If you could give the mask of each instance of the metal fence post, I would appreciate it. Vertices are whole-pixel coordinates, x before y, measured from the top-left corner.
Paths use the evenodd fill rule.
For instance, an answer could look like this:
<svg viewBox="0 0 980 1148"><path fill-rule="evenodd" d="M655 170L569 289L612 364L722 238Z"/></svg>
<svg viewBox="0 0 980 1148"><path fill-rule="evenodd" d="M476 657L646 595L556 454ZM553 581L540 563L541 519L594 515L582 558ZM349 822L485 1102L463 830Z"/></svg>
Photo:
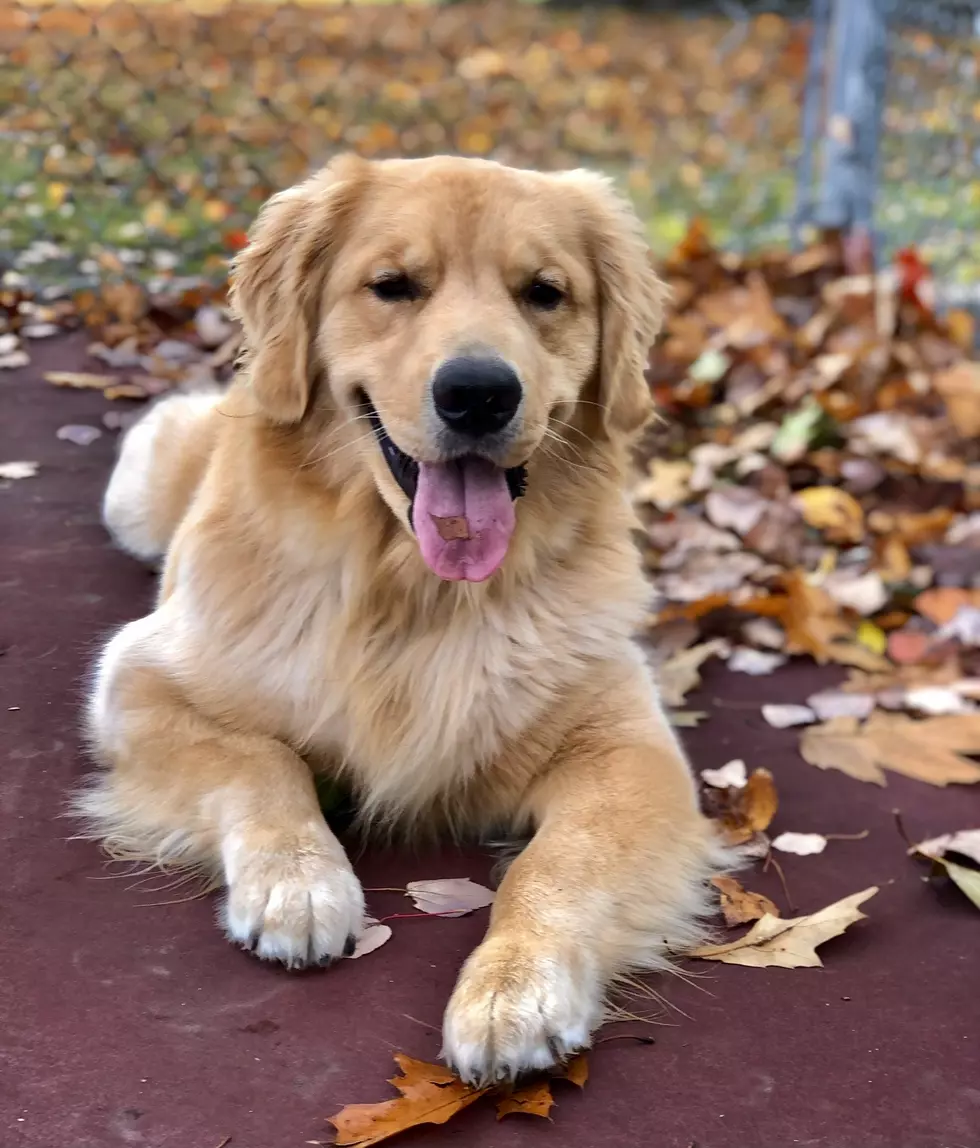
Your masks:
<svg viewBox="0 0 980 1148"><path fill-rule="evenodd" d="M835 0L830 37L831 65L826 119L824 124L822 174L816 201L814 222L820 227L839 230L856 239L867 239L869 260L873 246L873 222L878 166L878 148L884 104L887 69L888 20L894 0Z"/></svg>

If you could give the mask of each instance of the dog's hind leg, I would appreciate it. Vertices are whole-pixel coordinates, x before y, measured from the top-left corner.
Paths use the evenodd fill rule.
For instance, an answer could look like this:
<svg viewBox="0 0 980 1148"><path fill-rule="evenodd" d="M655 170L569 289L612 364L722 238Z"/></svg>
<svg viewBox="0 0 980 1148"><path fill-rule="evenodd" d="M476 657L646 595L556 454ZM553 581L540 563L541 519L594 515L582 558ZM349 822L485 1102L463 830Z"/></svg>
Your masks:
<svg viewBox="0 0 980 1148"><path fill-rule="evenodd" d="M163 555L200 482L213 446L218 416L214 408L222 395L217 389L166 397L154 405L124 435L102 505L103 522L115 540L125 550L143 561L152 562Z"/></svg>

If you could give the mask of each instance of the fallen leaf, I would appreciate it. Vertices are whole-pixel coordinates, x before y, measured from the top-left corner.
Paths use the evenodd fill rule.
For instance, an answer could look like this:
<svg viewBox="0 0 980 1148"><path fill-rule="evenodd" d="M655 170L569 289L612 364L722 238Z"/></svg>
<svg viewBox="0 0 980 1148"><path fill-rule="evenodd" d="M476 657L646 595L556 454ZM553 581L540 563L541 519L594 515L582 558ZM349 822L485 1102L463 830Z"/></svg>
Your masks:
<svg viewBox="0 0 980 1148"><path fill-rule="evenodd" d="M430 1064L396 1053L394 1058L402 1074L388 1081L403 1095L397 1098L370 1104L349 1105L328 1119L337 1131L336 1145L340 1148L360 1148L378 1143L406 1130L424 1124L443 1124L490 1090L466 1085L444 1066Z"/></svg>
<svg viewBox="0 0 980 1148"><path fill-rule="evenodd" d="M980 909L980 871L960 865L945 858L942 863L948 875L960 889L973 903L976 907Z"/></svg>
<svg viewBox="0 0 980 1148"><path fill-rule="evenodd" d="M35 476L39 468L39 463L32 461L13 461L0 464L0 480L17 480Z"/></svg>
<svg viewBox="0 0 980 1148"><path fill-rule="evenodd" d="M634 501L653 505L662 511L669 511L684 503L690 494L689 482L693 471L693 464L682 460L672 461L656 458L648 463L649 477L641 481L634 487L633 494Z"/></svg>
<svg viewBox="0 0 980 1148"><path fill-rule="evenodd" d="M980 589L973 590L956 587L937 587L923 592L915 597L913 604L917 612L940 627L952 621L963 606L980 607Z"/></svg>
<svg viewBox="0 0 980 1148"><path fill-rule="evenodd" d="M928 715L938 715L955 714L972 712L976 707L956 690L950 687L936 686L925 686L906 690L904 701L906 708Z"/></svg>
<svg viewBox="0 0 980 1148"><path fill-rule="evenodd" d="M357 959L375 951L390 940L392 933L391 927L372 919L368 919L363 930L357 939L353 952L349 954L349 959Z"/></svg>
<svg viewBox="0 0 980 1148"><path fill-rule="evenodd" d="M913 846L908 851L910 855L922 857L932 861L934 867L944 871L976 907L980 909L980 829L964 830L930 839Z"/></svg>
<svg viewBox="0 0 980 1148"><path fill-rule="evenodd" d="M964 439L976 439L980 434L980 363L962 361L945 371L938 372L933 379L934 389L945 399L947 414L957 433Z"/></svg>
<svg viewBox="0 0 980 1148"><path fill-rule="evenodd" d="M727 926L733 927L762 918L766 913L779 918L779 908L767 897L762 894L747 891L735 878L727 876L717 876L712 878L710 883L719 890L721 907Z"/></svg>
<svg viewBox="0 0 980 1148"><path fill-rule="evenodd" d="M718 769L706 769L701 771L701 777L707 785L717 788L726 788L731 787L740 789L745 787L748 779L745 762L739 758L730 762Z"/></svg>
<svg viewBox="0 0 980 1148"><path fill-rule="evenodd" d="M940 787L950 784L974 784L980 781L980 766L960 755L980 754L980 711L914 720L903 715L876 710L862 727L855 718L835 718L821 726L811 727L802 735L800 749L805 760L821 768L836 768L859 780L885 785L883 768Z"/></svg>
<svg viewBox="0 0 980 1148"><path fill-rule="evenodd" d="M803 856L821 853L826 848L827 838L820 834L810 833L785 832L772 839L772 848L785 852Z"/></svg>
<svg viewBox="0 0 980 1148"><path fill-rule="evenodd" d="M868 717L875 707L875 697L871 694L863 694L838 690L828 690L809 696L806 703L815 714L817 719L824 722L840 717L853 717L861 719Z"/></svg>
<svg viewBox="0 0 980 1148"><path fill-rule="evenodd" d="M559 1078L567 1080L580 1089L584 1088L589 1078L589 1064L587 1054L581 1052L556 1071Z"/></svg>
<svg viewBox="0 0 980 1148"><path fill-rule="evenodd" d="M705 661L728 650L727 643L720 639L715 639L692 647L672 656L657 668L656 674L662 698L668 706L681 706L687 694L701 684L699 669Z"/></svg>
<svg viewBox="0 0 980 1148"><path fill-rule="evenodd" d="M447 917L461 916L492 904L496 895L493 891L467 878L459 878L409 882L405 891L420 911Z"/></svg>
<svg viewBox="0 0 980 1148"><path fill-rule="evenodd" d="M747 487L726 486L709 492L704 500L705 511L712 524L721 529L731 530L741 537L747 535L759 522L769 506L769 501L757 492Z"/></svg>
<svg viewBox="0 0 980 1148"><path fill-rule="evenodd" d="M828 940L841 934L852 924L866 917L857 907L879 891L873 886L836 902L814 914L797 918L783 919L766 913L743 938L727 944L704 946L689 953L694 957L754 967L823 967L815 948Z"/></svg>
<svg viewBox="0 0 980 1148"><path fill-rule="evenodd" d="M824 579L822 584L823 588L838 605L864 616L876 613L888 602L890 595L880 574L873 570L862 573L848 570L837 570ZM860 632L856 636L858 641L863 641Z"/></svg>
<svg viewBox="0 0 980 1148"><path fill-rule="evenodd" d="M973 648L980 647L980 606L960 606L955 616L941 628L937 636L940 641L952 639L964 647Z"/></svg>
<svg viewBox="0 0 980 1148"><path fill-rule="evenodd" d="M538 1080L517 1088L511 1092L501 1095L497 1101L496 1111L498 1120L508 1115L520 1113L547 1118L554 1103L548 1080Z"/></svg>
<svg viewBox="0 0 980 1148"><path fill-rule="evenodd" d="M776 669L786 663L787 659L785 655L772 651L762 651L748 647L736 647L729 658L727 664L729 670L748 674L754 676L762 676L770 674Z"/></svg>
<svg viewBox="0 0 980 1148"><path fill-rule="evenodd" d="M696 728L709 716L707 712L703 711L686 711L673 709L668 711L668 717L671 725L677 728Z"/></svg>
<svg viewBox="0 0 980 1148"><path fill-rule="evenodd" d="M853 496L839 487L821 486L807 488L797 493L795 497L806 522L811 526L822 531L829 540L847 544L860 542L864 535L864 513L861 506Z"/></svg>
<svg viewBox="0 0 980 1148"><path fill-rule="evenodd" d="M0 355L0 369L7 369L12 370L21 368L29 365L31 360L29 354L25 351L21 349L16 349L7 353Z"/></svg>
<svg viewBox="0 0 980 1148"><path fill-rule="evenodd" d="M917 854L933 860L941 860L951 853L966 858L980 867L980 829L971 829L945 834L920 842L909 849L909 854Z"/></svg>
<svg viewBox="0 0 980 1148"><path fill-rule="evenodd" d="M56 433L58 440L67 441L79 446L87 446L102 436L102 431L93 426L68 424L59 428Z"/></svg>
<svg viewBox="0 0 980 1148"><path fill-rule="evenodd" d="M44 372L44 379L57 386L78 389L91 389L102 390L119 382L115 376L63 371Z"/></svg>
<svg viewBox="0 0 980 1148"><path fill-rule="evenodd" d="M886 776L877 763L873 747L861 736L859 722L855 717L835 717L818 726L813 726L803 731L800 744L800 752L805 761L822 769L837 769L858 780L886 786Z"/></svg>
<svg viewBox="0 0 980 1148"><path fill-rule="evenodd" d="M805 705L791 704L770 704L762 706L762 714L768 724L774 728L783 729L801 725L806 725L815 722L818 717L811 708Z"/></svg>
<svg viewBox="0 0 980 1148"><path fill-rule="evenodd" d="M728 844L741 845L751 842L769 826L778 808L778 796L772 775L767 769L757 768L752 773L743 787L711 788L703 791L709 814L719 823L722 834Z"/></svg>

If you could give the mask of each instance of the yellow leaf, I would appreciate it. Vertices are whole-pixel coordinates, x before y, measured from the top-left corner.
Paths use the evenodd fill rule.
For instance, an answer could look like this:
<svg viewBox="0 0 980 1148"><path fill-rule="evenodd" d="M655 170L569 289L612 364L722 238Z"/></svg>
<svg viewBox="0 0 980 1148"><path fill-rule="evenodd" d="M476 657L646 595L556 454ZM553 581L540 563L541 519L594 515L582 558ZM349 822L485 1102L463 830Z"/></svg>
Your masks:
<svg viewBox="0 0 980 1148"><path fill-rule="evenodd" d="M782 919L767 913L740 939L725 945L704 946L688 954L697 958L755 967L822 967L822 962L815 950L822 943L844 932L848 927L866 916L857 907L879 891L874 886L839 901L811 915L798 918Z"/></svg>
<svg viewBox="0 0 980 1148"><path fill-rule="evenodd" d="M887 647L887 636L882 629L873 623L865 619L859 624L856 636L857 641L862 645L877 655L883 655Z"/></svg>
<svg viewBox="0 0 980 1148"><path fill-rule="evenodd" d="M51 182L47 185L46 192L46 196L49 206L54 207L60 207L65 201L69 192L69 188L67 184L60 182Z"/></svg>
<svg viewBox="0 0 980 1148"><path fill-rule="evenodd" d="M859 543L864 535L864 514L861 506L851 494L837 487L820 486L803 489L796 496L796 501L806 522L811 526L824 532L829 540L844 543Z"/></svg>

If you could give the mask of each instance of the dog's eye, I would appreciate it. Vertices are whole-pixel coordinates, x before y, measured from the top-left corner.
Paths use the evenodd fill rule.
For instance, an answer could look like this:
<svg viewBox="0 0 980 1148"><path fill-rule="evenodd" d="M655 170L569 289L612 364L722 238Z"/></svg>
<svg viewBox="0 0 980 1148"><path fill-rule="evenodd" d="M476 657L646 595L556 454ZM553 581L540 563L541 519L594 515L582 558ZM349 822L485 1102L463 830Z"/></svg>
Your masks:
<svg viewBox="0 0 980 1148"><path fill-rule="evenodd" d="M540 278L536 278L524 289L523 298L528 304L538 309L550 311L556 309L564 299L564 293L555 284Z"/></svg>
<svg viewBox="0 0 980 1148"><path fill-rule="evenodd" d="M412 301L420 297L422 288L406 274L393 274L381 277L369 283L369 289L381 300L387 302Z"/></svg>

